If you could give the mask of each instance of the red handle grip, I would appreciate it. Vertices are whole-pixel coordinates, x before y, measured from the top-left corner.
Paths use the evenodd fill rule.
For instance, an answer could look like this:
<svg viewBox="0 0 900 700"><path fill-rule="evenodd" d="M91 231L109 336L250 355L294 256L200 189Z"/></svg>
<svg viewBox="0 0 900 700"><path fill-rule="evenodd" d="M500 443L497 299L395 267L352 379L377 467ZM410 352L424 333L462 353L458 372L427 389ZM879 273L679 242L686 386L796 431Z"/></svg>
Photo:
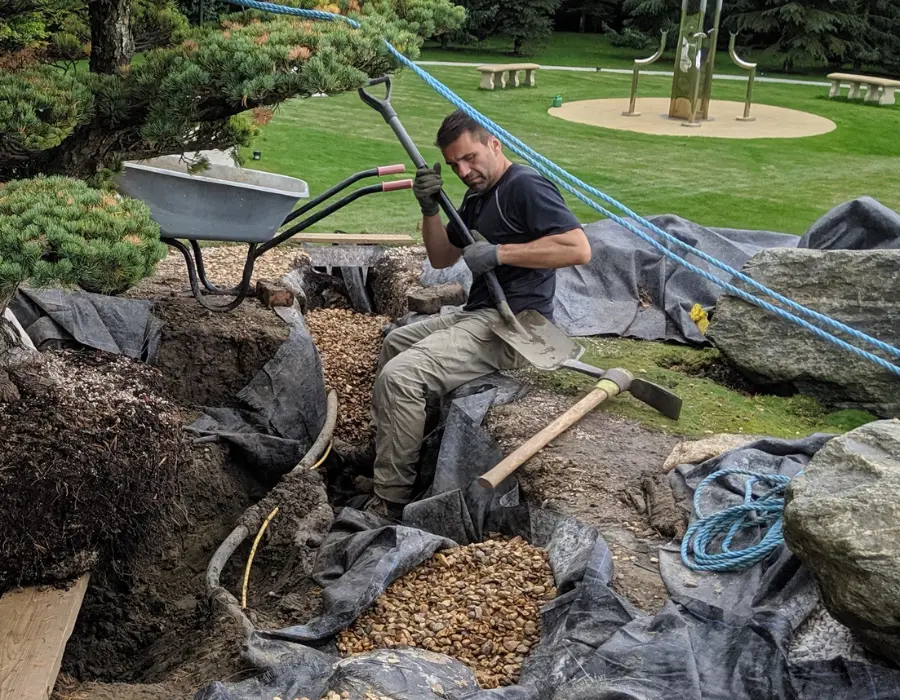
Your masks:
<svg viewBox="0 0 900 700"><path fill-rule="evenodd" d="M404 173L406 170L406 166L403 164L393 164L395 165L381 166L377 167L377 175L380 176L394 174Z"/></svg>
<svg viewBox="0 0 900 700"><path fill-rule="evenodd" d="M412 189L413 185L413 179L404 179L402 180L398 180L382 183L382 191L387 192L406 189Z"/></svg>

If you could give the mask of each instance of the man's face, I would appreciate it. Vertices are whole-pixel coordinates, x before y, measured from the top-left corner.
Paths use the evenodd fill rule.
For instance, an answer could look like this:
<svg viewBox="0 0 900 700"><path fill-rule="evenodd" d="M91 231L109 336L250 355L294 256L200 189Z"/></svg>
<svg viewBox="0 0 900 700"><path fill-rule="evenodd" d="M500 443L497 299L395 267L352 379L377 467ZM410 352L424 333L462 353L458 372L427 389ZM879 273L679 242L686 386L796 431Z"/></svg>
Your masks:
<svg viewBox="0 0 900 700"><path fill-rule="evenodd" d="M486 143L482 143L473 133L465 132L455 141L445 148L442 152L448 165L452 168L455 174L469 187L480 192L487 190L495 183L501 174L501 144L495 137L490 136Z"/></svg>

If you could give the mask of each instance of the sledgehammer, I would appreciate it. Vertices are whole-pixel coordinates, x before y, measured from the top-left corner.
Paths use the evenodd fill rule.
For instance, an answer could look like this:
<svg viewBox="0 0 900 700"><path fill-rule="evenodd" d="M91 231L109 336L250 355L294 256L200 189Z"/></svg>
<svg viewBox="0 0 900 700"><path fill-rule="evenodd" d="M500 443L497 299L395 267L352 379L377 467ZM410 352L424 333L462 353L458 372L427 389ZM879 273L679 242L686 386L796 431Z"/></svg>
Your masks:
<svg viewBox="0 0 900 700"><path fill-rule="evenodd" d="M495 488L507 477L550 442L576 423L588 413L606 400L628 390L636 398L675 420L679 419L682 402L679 397L660 386L634 376L625 369L604 370L573 360L568 360L562 366L600 379L595 388L587 395L478 479L479 485L485 488Z"/></svg>

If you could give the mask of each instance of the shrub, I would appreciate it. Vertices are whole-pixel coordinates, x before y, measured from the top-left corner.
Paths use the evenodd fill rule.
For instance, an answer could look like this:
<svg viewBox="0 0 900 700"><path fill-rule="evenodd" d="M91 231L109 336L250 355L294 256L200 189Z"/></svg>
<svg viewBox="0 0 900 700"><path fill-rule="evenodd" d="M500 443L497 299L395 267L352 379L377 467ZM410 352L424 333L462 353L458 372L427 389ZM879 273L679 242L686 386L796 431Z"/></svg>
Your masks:
<svg viewBox="0 0 900 700"><path fill-rule="evenodd" d="M167 248L159 239L159 227L151 218L149 208L140 201L92 188L82 181L59 176L42 177L13 181L0 190L0 309L4 308L19 285L27 282L35 286L78 286L89 292L115 294L123 292L154 271L156 263L166 256Z"/></svg>

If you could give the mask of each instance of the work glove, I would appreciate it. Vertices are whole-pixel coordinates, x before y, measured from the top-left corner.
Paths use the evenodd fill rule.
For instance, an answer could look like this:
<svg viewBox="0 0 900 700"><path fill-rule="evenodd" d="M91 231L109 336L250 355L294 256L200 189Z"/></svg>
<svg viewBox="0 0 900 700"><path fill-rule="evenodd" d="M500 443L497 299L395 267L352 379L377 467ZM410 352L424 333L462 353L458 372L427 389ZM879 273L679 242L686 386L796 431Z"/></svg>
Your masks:
<svg viewBox="0 0 900 700"><path fill-rule="evenodd" d="M423 216L432 216L438 214L440 209L437 196L443 185L440 173L441 167L439 161L431 168L425 166L418 168L416 174L413 185L413 192L419 203Z"/></svg>
<svg viewBox="0 0 900 700"><path fill-rule="evenodd" d="M476 239L476 241L463 249L463 259L475 277L482 275L500 265L498 254L499 246L488 242L480 236L474 236L477 232L472 231L473 235Z"/></svg>

